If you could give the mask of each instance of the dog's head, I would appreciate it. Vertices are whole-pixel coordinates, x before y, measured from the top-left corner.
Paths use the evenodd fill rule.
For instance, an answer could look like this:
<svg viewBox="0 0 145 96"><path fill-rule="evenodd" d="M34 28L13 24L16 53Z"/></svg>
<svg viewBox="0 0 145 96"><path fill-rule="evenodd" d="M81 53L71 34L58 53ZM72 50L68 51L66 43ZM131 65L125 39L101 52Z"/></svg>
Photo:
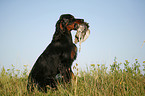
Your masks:
<svg viewBox="0 0 145 96"><path fill-rule="evenodd" d="M70 14L65 14L61 15L56 25L56 27L60 29L65 32L68 31L70 32L72 30L77 30L80 24L84 24L88 27L89 27L88 23L84 22L84 19L78 19L73 16Z"/></svg>
<svg viewBox="0 0 145 96"><path fill-rule="evenodd" d="M88 29L89 27L88 23L84 22L84 19L80 19L76 18L70 14L63 14L63 16L62 14L56 24L56 31L54 35L54 37L58 37L62 34L60 33L65 34L63 33L67 34L71 34L70 31L73 30L77 30L77 32L75 36L75 44L79 42L80 42L80 46L82 41L83 42L88 38L90 34L90 30Z"/></svg>

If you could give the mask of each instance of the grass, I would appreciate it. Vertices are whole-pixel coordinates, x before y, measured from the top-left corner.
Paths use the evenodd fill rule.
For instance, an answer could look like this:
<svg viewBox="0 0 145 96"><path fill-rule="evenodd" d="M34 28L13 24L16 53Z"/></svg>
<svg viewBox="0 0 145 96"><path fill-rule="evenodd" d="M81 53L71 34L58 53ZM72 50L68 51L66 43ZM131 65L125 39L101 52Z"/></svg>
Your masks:
<svg viewBox="0 0 145 96"><path fill-rule="evenodd" d="M117 63L116 59L115 57L113 64L111 65L109 70L103 63L102 65L98 64L92 64L89 66L87 71L78 71L77 66L76 64L73 68L79 74L76 78L76 80L72 80L72 84L68 84L65 88L63 85L58 85L58 89L57 91L53 91L49 90L48 91L47 93L43 93L36 90L32 93L28 93L26 88L27 84L27 67L25 64L24 72L20 72L20 70L16 70L14 66L12 65L13 69L7 69L7 70L3 67L1 72L0 73L0 96L35 96L42 96L46 95L51 96L145 96L145 74L142 73L145 71L145 61L143 62L143 66L140 66L140 64L136 58L135 62L131 66L127 59L126 61L125 59L125 63ZM122 70L119 66L123 64L124 68ZM140 67L144 67L143 70L140 70Z"/></svg>

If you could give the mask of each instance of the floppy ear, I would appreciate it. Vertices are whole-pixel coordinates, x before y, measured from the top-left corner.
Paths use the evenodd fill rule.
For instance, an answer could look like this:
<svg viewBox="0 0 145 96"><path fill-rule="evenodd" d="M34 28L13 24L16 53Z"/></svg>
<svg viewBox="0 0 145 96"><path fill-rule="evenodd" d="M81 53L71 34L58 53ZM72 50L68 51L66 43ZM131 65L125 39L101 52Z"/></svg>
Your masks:
<svg viewBox="0 0 145 96"><path fill-rule="evenodd" d="M65 25L67 24L65 22L69 22L67 20L65 21L62 19L60 20L58 20L56 24L56 30L60 32L61 30L62 32L65 31L66 27Z"/></svg>
<svg viewBox="0 0 145 96"><path fill-rule="evenodd" d="M60 22L60 24L63 30L66 28L66 25L69 21L69 19L63 18Z"/></svg>

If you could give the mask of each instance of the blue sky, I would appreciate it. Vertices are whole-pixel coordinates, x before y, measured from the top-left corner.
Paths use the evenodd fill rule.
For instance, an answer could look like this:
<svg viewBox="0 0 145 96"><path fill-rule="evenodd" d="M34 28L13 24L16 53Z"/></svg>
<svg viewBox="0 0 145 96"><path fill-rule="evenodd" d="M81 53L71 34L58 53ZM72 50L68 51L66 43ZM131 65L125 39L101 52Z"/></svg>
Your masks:
<svg viewBox="0 0 145 96"><path fill-rule="evenodd" d="M53 35L55 31L55 25L60 15L65 13L69 13L73 15L78 18L82 18L89 23L91 33L89 38L82 44L80 53L78 53L78 57L74 64L75 65L76 61L79 65L79 68L83 69L86 65L95 64L105 64L108 66L113 63L114 58L116 55L118 62L123 62L126 60L133 63L137 58L141 64L145 59L145 45L141 48L142 44L145 39L145 0L70 0L72 1L64 0L6 0L1 0L0 3L0 67L4 66L6 69L11 67L12 63L16 68L21 70L23 67L23 65L28 65L29 69L32 67L38 57L48 45L51 41ZM73 37L76 31L72 31Z"/></svg>

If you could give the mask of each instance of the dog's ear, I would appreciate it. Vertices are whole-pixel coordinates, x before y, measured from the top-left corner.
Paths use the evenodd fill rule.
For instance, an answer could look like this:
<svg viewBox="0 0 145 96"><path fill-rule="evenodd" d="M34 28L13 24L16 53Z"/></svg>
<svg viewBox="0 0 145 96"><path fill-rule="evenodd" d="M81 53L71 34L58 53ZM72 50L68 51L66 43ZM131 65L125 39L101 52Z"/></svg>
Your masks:
<svg viewBox="0 0 145 96"><path fill-rule="evenodd" d="M67 16L61 15L59 20L64 22L65 23L69 22L69 19L67 18L65 17Z"/></svg>
<svg viewBox="0 0 145 96"><path fill-rule="evenodd" d="M62 29L66 28L66 24L70 23L69 22L69 19L65 18L63 18L62 17L61 22L60 24L62 28L60 29Z"/></svg>
<svg viewBox="0 0 145 96"><path fill-rule="evenodd" d="M66 31L64 30L66 26L66 22L70 22L66 19L61 19L57 21L56 26L56 30L61 31L59 30Z"/></svg>

